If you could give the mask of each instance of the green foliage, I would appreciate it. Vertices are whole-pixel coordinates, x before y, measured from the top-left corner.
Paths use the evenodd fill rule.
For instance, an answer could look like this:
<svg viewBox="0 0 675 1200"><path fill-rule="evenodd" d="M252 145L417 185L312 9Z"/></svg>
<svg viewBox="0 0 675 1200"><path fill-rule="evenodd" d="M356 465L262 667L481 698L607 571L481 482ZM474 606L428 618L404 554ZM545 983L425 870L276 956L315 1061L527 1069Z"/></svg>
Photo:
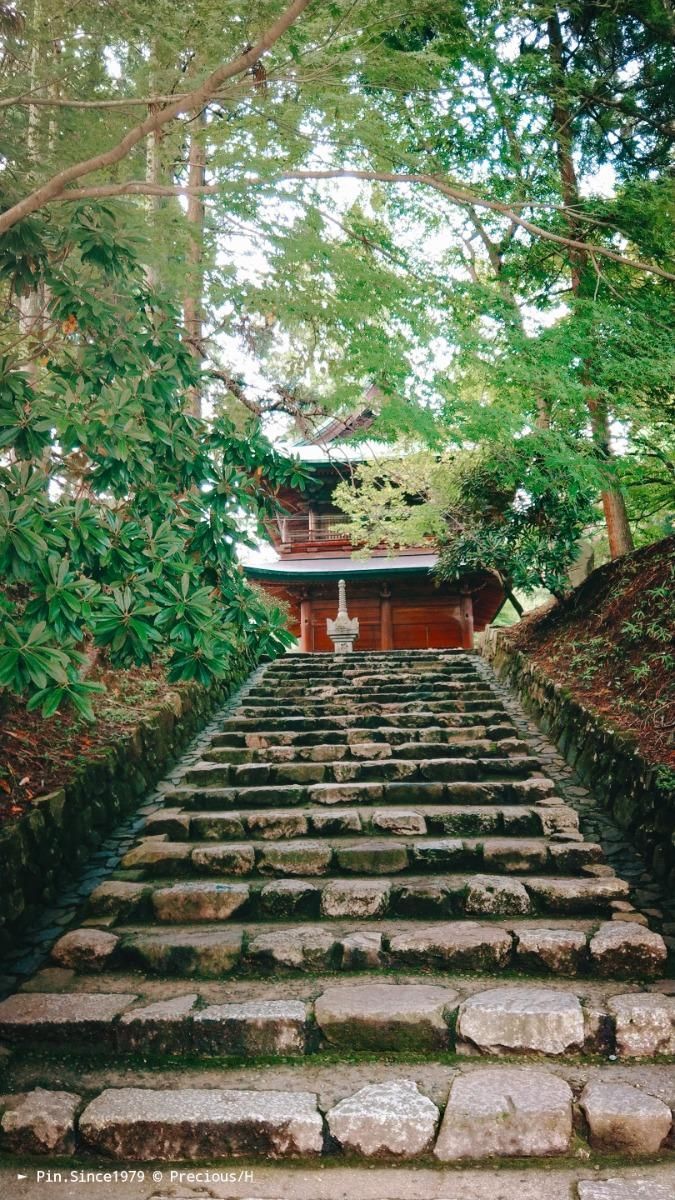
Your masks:
<svg viewBox="0 0 675 1200"><path fill-rule="evenodd" d="M298 468L275 453L254 422L240 434L222 413L207 423L190 415L190 391L201 383L197 362L184 346L171 302L149 290L116 209L90 206L72 212L64 229L44 227L38 284L48 289L51 332L32 372L22 371L6 356L0 368L0 427L4 456L0 463L0 567L5 584L0 615L0 684L49 716L66 699L91 719L90 695L101 688L82 677L83 649L88 643L103 648L112 666L149 663L160 649L169 651L169 678L209 683L228 674L237 661L277 654L289 640L281 621L244 582L235 551L275 508L274 493L292 475L298 482ZM5 273L13 280L25 279L19 250L3 247Z"/></svg>
<svg viewBox="0 0 675 1200"><path fill-rule="evenodd" d="M250 416L288 414L305 435L325 413L353 409L374 382L375 437L404 442L410 458L361 471L359 487L341 495L363 543L412 544L428 538L443 549L442 571L496 568L512 587L563 590L580 531L601 526L600 491L623 492L638 541L649 541L673 529L673 294L669 283L601 256L616 249L672 271L673 184L668 172L673 114L672 26L660 0L555 5L485 0L417 3L404 13L396 0L338 0L309 8L264 58L265 81L235 78L208 104L203 125L190 112L82 184L115 187L152 176L168 187L187 182L189 145L201 144L216 191L207 198L204 228L194 232L178 199L129 195L115 204L63 198L13 227L0 245L0 285L5 303L0 340L0 567L7 586L2 635L19 691L37 687L20 663L33 626L45 622L70 687L80 686L79 646L93 639L115 663L146 662L163 647L175 678L213 679L235 653L276 653L282 619L244 585L235 546L259 529L281 485L303 486L298 470L279 460ZM257 39L282 10L277 0L246 6L239 0L130 0L122 6L83 0L69 8L44 0L31 14L3 25L0 80L3 120L0 202L8 205L64 167L116 144L155 96L173 95ZM190 296L204 305L203 376L180 327L180 307ZM392 173L394 183L283 178L318 166ZM475 192L485 206L396 179L422 176ZM198 389L208 399L208 423L192 417L189 398ZM551 32L557 19L563 49L557 65ZM566 153L579 177L575 184L560 168ZM30 104L31 96L64 100L55 108Z"/></svg>
<svg viewBox="0 0 675 1200"><path fill-rule="evenodd" d="M517 439L507 447L498 445L442 457L425 453L358 467L353 481L339 485L335 499L349 516L354 539L367 545L417 545L429 538L441 552L437 569L440 578L451 579L473 571L497 571L509 590L517 589L527 593L543 587L559 596L569 589L568 572L578 553L579 541L588 525L597 520L596 497L603 480L603 465L598 462L591 445L581 446L551 432L537 432Z"/></svg>
<svg viewBox="0 0 675 1200"><path fill-rule="evenodd" d="M452 578L470 569L497 570L510 590L517 589L527 593L542 586L559 597L569 589L568 571L578 554L579 543L586 527L597 519L595 506L601 472L591 453L559 436L540 432L520 439L505 447L499 447L460 459L449 514L449 534L441 541L441 554L437 569L442 578Z"/></svg>

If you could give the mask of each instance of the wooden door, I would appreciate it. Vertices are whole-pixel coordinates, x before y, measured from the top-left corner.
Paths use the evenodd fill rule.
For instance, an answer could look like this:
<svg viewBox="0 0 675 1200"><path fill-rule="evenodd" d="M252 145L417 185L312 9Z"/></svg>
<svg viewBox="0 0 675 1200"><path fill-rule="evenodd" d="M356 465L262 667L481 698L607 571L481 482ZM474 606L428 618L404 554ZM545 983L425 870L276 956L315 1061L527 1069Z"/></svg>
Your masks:
<svg viewBox="0 0 675 1200"><path fill-rule="evenodd" d="M426 603L413 603L394 600L392 604L393 637L394 649L440 649L461 647L462 643L461 627L458 618L454 616L448 603L430 601Z"/></svg>

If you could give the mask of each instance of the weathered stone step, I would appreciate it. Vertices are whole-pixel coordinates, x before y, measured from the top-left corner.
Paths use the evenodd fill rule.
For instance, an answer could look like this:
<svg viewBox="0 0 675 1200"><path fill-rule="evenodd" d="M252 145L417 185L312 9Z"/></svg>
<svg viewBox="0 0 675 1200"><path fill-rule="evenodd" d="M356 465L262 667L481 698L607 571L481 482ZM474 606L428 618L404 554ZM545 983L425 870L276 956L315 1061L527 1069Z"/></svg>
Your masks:
<svg viewBox="0 0 675 1200"><path fill-rule="evenodd" d="M395 651L377 658L369 658L363 654L357 654L347 659L328 655L310 658L286 657L275 660L268 668L267 674L287 676L295 678L305 675L343 674L347 676L369 674L387 677L393 665L397 672L417 674L449 670L476 670L479 657L472 654L453 656L413 654L407 656Z"/></svg>
<svg viewBox="0 0 675 1200"><path fill-rule="evenodd" d="M485 738L470 738L439 742L403 742L393 747L387 742L353 742L349 744L325 743L308 747L288 746L236 749L213 746L206 748L203 753L203 760L237 765L247 763L322 762L333 767L336 762L391 759L406 759L418 762L431 758L466 757L495 757L500 755L527 754L528 744L512 736L495 742Z"/></svg>
<svg viewBox="0 0 675 1200"><path fill-rule="evenodd" d="M424 674L416 673L401 674L397 672L378 675L329 676L324 674L309 678L295 676L283 678L266 674L247 691L247 695L260 696L276 692L285 698L300 696L327 698L335 695L366 698L379 694L393 694L423 691L441 695L447 688L452 695L467 688L479 688L492 693L491 684L476 672L472 671L437 672Z"/></svg>
<svg viewBox="0 0 675 1200"><path fill-rule="evenodd" d="M414 827L414 814L393 810L391 815L376 811L375 837L364 832L358 839L333 834L314 840L302 839L300 825L307 822L304 813L290 812L283 822L276 813L261 813L257 821L246 818L256 840L169 841L155 831L127 853L121 863L123 869L147 868L162 874L174 868L181 871L199 869L207 873L244 875L256 872L268 875L327 875L333 870L371 874L396 874L408 870L442 870L460 867L480 868L499 874L552 872L571 876L603 859L601 846L576 840L552 842L545 838L499 837L423 837ZM391 828L392 820L400 827L406 816L410 823L405 837ZM210 828L208 814L196 828Z"/></svg>
<svg viewBox="0 0 675 1200"><path fill-rule="evenodd" d="M414 809L388 808L337 809L333 808L283 808L218 812L162 807L145 820L146 835L166 835L170 841L237 841L249 836L266 839L349 835L357 833L398 836L447 835L471 837L483 836L539 837L567 832L578 829L578 814L563 802L549 805L471 806L416 805Z"/></svg>
<svg viewBox="0 0 675 1200"><path fill-rule="evenodd" d="M313 672L324 670L342 670L350 672L363 670L382 671L393 665L397 669L426 670L455 665L472 666L481 658L476 652L458 648L416 650L399 649L384 651L356 651L347 657L326 652L314 653L310 656L302 654L288 654L275 660L270 666L270 671L275 673L296 672Z"/></svg>
<svg viewBox="0 0 675 1200"><path fill-rule="evenodd" d="M573 876L603 859L600 845L575 840L554 842L545 839L508 837L498 838L412 837L401 840L400 835L377 836L335 837L307 840L282 836L283 840L198 842L165 840L164 835L148 837L127 852L121 862L121 869L155 876L203 874L223 877L266 876L318 877L346 873L350 874L386 876L415 872L435 872L470 868L495 875L547 874ZM615 879L579 880L579 888L590 895L594 886L600 894L604 886L610 899L620 899L627 891L627 885ZM569 890L565 881L561 881L559 891Z"/></svg>
<svg viewBox="0 0 675 1200"><path fill-rule="evenodd" d="M590 998L570 983L553 987L525 981L497 987L450 976L444 982L319 979L299 997L281 982L277 999L265 1000L224 989L197 983L191 992L175 986L168 997L152 998L152 980L141 981L151 994L89 992L21 993L0 1004L0 1035L12 1045L35 1046L69 1037L75 1042L97 1045L101 1052L147 1052L176 1055L269 1057L310 1056L330 1049L350 1055L357 1051L410 1052L421 1055L442 1051L470 1057L482 1056L519 1058L600 1055L630 1062L636 1058L675 1056L675 1004L673 998L646 991L619 992L590 983ZM637 1043L635 1020L651 1013L653 1029Z"/></svg>
<svg viewBox="0 0 675 1200"><path fill-rule="evenodd" d="M457 697L480 697L491 698L494 693L476 675L465 679L420 683L400 682L361 687L349 682L340 685L326 682L310 686L305 684L291 685L278 685L272 681L251 688L246 692L245 705L268 704L276 699L285 704L321 703L325 701L350 703L353 699L360 703L398 702L402 703L419 699L439 700Z"/></svg>
<svg viewBox="0 0 675 1200"><path fill-rule="evenodd" d="M317 716L350 713L398 712L402 714L421 711L434 712L470 712L499 706L494 694L490 689L478 689L468 694L465 689L453 696L445 696L441 693L431 697L403 699L397 694L396 698L368 699L366 694L347 694L343 697L320 699L309 697L299 697L283 703L283 710L291 715L295 712ZM262 702L249 705L247 697L243 698L241 710L244 715L256 716L265 713L269 707L270 715L278 712L279 704L273 691L268 698L259 698Z"/></svg>
<svg viewBox="0 0 675 1200"><path fill-rule="evenodd" d="M366 688L391 685L394 679L399 680L404 684L428 686L437 682L477 682L486 687L492 686L492 677L482 669L480 659L468 662L411 664L382 663L377 667L362 664L352 667L336 666L329 664L296 671L282 671L270 667L253 682L252 686L256 687L270 683L291 687L319 687L326 683L331 686Z"/></svg>
<svg viewBox="0 0 675 1200"><path fill-rule="evenodd" d="M575 1142L575 1126L588 1134L577 1145L582 1158L590 1158L589 1143L598 1158L613 1155L612 1174L617 1172L616 1155L654 1155L665 1150L672 1127L672 1110L663 1100L664 1084L657 1076L644 1088L623 1083L616 1073L587 1073L583 1081L544 1065L478 1064L460 1067L440 1088L438 1078L418 1069L387 1064L366 1084L360 1066L349 1067L332 1086L319 1071L315 1073L315 1091L304 1090L307 1082L287 1077L274 1090L275 1073L249 1087L226 1086L234 1072L226 1072L216 1086L179 1086L175 1072L157 1077L145 1087L107 1087L82 1101L78 1094L39 1090L9 1098L4 1123L11 1149L26 1152L27 1139L44 1152L45 1126L61 1133L57 1151L143 1165L147 1162L226 1161L237 1158L335 1161L339 1154L374 1165L377 1160L494 1163L511 1158L543 1158L571 1155ZM660 1167L644 1166L646 1190L626 1179L604 1186L597 1172L576 1191L579 1200L672 1200L666 1173L655 1177ZM472 1175L454 1195L492 1197ZM541 1194L552 1196L548 1172L540 1182ZM517 1172L522 1196L530 1173ZM516 1197L500 1185L500 1198Z"/></svg>
<svg viewBox="0 0 675 1200"><path fill-rule="evenodd" d="M436 782L340 783L330 784L222 787L198 785L178 787L165 793L165 804L172 808L178 806L191 809L218 810L232 808L281 808L318 805L328 808L357 805L426 804L472 805L540 803L545 806L559 803L553 795L554 783L541 775L523 779L499 779L483 782L476 779Z"/></svg>
<svg viewBox="0 0 675 1200"><path fill-rule="evenodd" d="M263 718L259 715L246 717L240 708L236 716L227 717L222 724L223 732L243 733L269 731L280 731L286 733L309 733L313 735L328 730L339 729L360 731L375 730L385 733L390 728L400 728L425 730L431 726L452 729L493 721L505 722L509 720L506 710L493 702L488 708L477 705L475 710L440 712L417 711L403 714L376 712L357 713L353 711L331 716L309 718L304 716L290 715L279 716L278 710Z"/></svg>
<svg viewBox="0 0 675 1200"><path fill-rule="evenodd" d="M218 881L204 881L202 877L157 877L151 892L138 892L138 902L159 923L218 922L231 917L268 920L272 918L370 919L380 917L416 917L446 921L451 917L497 917L542 915L606 915L615 911L613 905L627 901L628 891L622 880L523 876L510 877L493 873L426 875L412 874L377 876L360 872L353 877L292 875L286 874L267 883L254 879L243 884L242 877L223 874ZM117 882L129 882L121 872Z"/></svg>
<svg viewBox="0 0 675 1200"><path fill-rule="evenodd" d="M481 657L474 655L451 657L416 657L412 654L406 658L399 654L388 653L377 659L354 655L348 659L334 656L316 657L309 659L278 659L268 667L266 674L294 678L309 676L321 677L342 675L346 677L366 675L383 676L391 675L392 669L397 673L414 675L450 671L477 671Z"/></svg>
<svg viewBox="0 0 675 1200"><path fill-rule="evenodd" d="M201 922L174 927L128 925L116 927L115 933L88 925L64 935L52 950L56 962L85 972L126 967L182 978L220 979L231 974L267 975L287 971L301 972L398 969L470 971L487 974L513 966L520 970L570 975L587 973L618 979L647 979L662 973L667 955L662 937L628 919L585 923L582 928L591 935L586 947L579 937L579 919L551 916L535 921L519 918L491 918L490 923L476 920L383 919L360 919L355 926L335 921L303 924L301 919L290 924L270 923Z"/></svg>
<svg viewBox="0 0 675 1200"><path fill-rule="evenodd" d="M271 687L263 694L255 695L247 694L241 707L247 711L260 712L280 710L292 712L297 709L319 715L324 712L351 711L354 705L359 712L363 709L370 711L381 707L390 712L393 705L403 711L410 705L425 706L446 705L445 711L461 711L466 702L480 702L484 708L496 703L493 693L473 685L458 689L455 695L451 689L420 689L413 692L393 688L386 692L348 689L339 692L329 687L311 692L304 690L296 694L288 695Z"/></svg>
<svg viewBox="0 0 675 1200"><path fill-rule="evenodd" d="M209 742L212 747L235 749L263 749L267 747L296 747L300 749L326 745L360 745L364 743L383 743L396 746L402 743L415 743L419 746L431 743L455 743L467 740L486 739L491 742L514 738L514 724L502 720L498 723L481 724L471 716L471 722L456 726L433 726L420 729L414 728L386 728L306 730L265 729L252 732L242 732L235 728L213 734Z"/></svg>
<svg viewBox="0 0 675 1200"><path fill-rule="evenodd" d="M357 650L351 654L348 660L336 655L332 652L316 652L309 656L298 653L289 653L273 662L270 667L270 671L297 670L318 670L334 666L338 668L359 669L365 664L385 665L407 663L425 665L429 663L457 661L474 662L477 657L476 652L458 648L435 648L416 650L401 649L389 650Z"/></svg>
<svg viewBox="0 0 675 1200"><path fill-rule="evenodd" d="M399 695L395 698L363 699L357 696L347 695L343 697L320 699L305 697L286 701L272 693L267 697L260 697L257 702L245 698L241 707L242 715L262 718L278 714L281 705L287 715L302 715L311 716L377 713L382 712L405 714L409 712L426 711L433 713L473 711L480 711L495 704L494 694L486 690L471 689L452 698L442 695L405 698Z"/></svg>
<svg viewBox="0 0 675 1200"><path fill-rule="evenodd" d="M427 686L446 681L479 681L485 686L486 682L474 663L457 663L451 664L426 664L423 670L415 670L409 666L396 668L394 673L390 670L354 669L335 669L316 672L277 671L267 670L252 686L252 690L257 690L273 682L283 688L322 687L328 679L330 686L375 688L380 686L391 687L393 675L404 685Z"/></svg>
<svg viewBox="0 0 675 1200"><path fill-rule="evenodd" d="M91 1102L83 1112L79 1124L80 1138L85 1149L118 1160L175 1160L234 1157L253 1154L267 1158L313 1157L322 1154L324 1139L323 1119L318 1109L315 1096L306 1092L262 1092L185 1089L161 1090L127 1088L107 1090Z"/></svg>
<svg viewBox="0 0 675 1200"><path fill-rule="evenodd" d="M327 670L348 675L367 673L387 676L393 664L398 672L425 673L441 670L460 670L475 669L480 660L478 655L466 653L455 656L443 656L441 651L425 656L424 652L408 654L406 658L403 652L389 651L377 657L368 658L366 654L355 654L349 658L330 656L302 658L286 656L275 660L267 670L272 674L288 674L296 677L303 674L325 674Z"/></svg>
<svg viewBox="0 0 675 1200"><path fill-rule="evenodd" d="M236 788L291 784L332 786L350 783L372 782L379 787L388 782L418 782L467 781L498 779L525 779L542 770L539 758L521 754L506 755L499 752L497 742L494 753L473 758L452 757L412 760L395 758L329 763L290 762L286 763L217 764L203 760L186 770L185 783L199 786L232 787Z"/></svg>
<svg viewBox="0 0 675 1200"><path fill-rule="evenodd" d="M420 917L443 920L453 917L499 917L544 914L613 914L613 905L626 902L627 893L620 883L601 886L598 880L578 880L579 887L563 889L568 880L547 878L539 886L533 877L506 878L496 874L449 874L442 876L374 877L363 875L356 878L288 876L266 883L256 880L245 884L230 877L212 882L189 878L178 882L163 879L152 888L137 892L139 910L158 923L219 922L232 917L252 919L371 919L375 917Z"/></svg>
<svg viewBox="0 0 675 1200"><path fill-rule="evenodd" d="M277 688L280 694L316 694L320 696L324 693L362 694L366 696L379 691L390 692L395 690L395 683L400 682L400 691L435 690L442 692L447 688L454 693L466 688L478 688L489 692L493 690L492 680L473 668L431 670L426 672L402 671L395 669L380 674L323 672L313 675L279 675L268 671L259 677L250 687L251 694L260 694Z"/></svg>
<svg viewBox="0 0 675 1200"><path fill-rule="evenodd" d="M144 838L125 856L121 869L93 892L83 924L57 938L50 966L0 1007L3 1067L13 1095L0 1097L0 1142L15 1153L107 1156L120 1161L297 1157L420 1158L436 1165L471 1159L567 1155L576 1173L589 1155L659 1153L673 1142L670 1107L675 1053L675 996L648 984L665 970L666 945L627 900L628 888L581 837L576 813L558 799L537 755L528 753L483 664L469 653L432 651L286 657L257 673L208 746L147 818ZM630 1195L581 1193L566 1200L638 1200ZM40 1086L56 1068L60 1090L50 1094Z"/></svg>

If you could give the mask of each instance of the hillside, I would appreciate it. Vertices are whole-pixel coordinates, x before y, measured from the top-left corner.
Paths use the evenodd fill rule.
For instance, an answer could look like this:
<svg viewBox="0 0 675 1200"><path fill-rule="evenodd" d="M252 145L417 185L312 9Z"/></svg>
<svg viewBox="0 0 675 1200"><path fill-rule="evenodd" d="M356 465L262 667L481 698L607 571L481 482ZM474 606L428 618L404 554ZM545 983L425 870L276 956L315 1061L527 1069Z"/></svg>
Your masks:
<svg viewBox="0 0 675 1200"><path fill-rule="evenodd" d="M555 681L566 686L577 700L598 713L613 726L633 735L642 753L651 761L675 768L675 537L670 537L595 569L564 603L537 609L505 634L511 646L523 652Z"/></svg>
<svg viewBox="0 0 675 1200"><path fill-rule="evenodd" d="M70 783L83 764L103 756L109 748L143 721L152 718L172 694L182 695L190 685L168 683L164 664L160 659L155 665L114 671L98 664L88 677L105 685L105 693L93 696L92 703L96 718L94 722L85 721L72 707L65 707L50 718L45 718L37 711L28 711L24 702L4 694L0 711L0 822L18 817L31 807L34 798Z"/></svg>

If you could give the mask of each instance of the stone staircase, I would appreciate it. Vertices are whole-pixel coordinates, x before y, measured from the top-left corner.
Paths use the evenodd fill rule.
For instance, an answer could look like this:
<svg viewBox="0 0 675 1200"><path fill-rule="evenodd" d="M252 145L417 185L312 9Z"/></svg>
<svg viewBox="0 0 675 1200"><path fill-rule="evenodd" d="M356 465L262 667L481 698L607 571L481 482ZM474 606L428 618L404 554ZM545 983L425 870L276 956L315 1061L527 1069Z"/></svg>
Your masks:
<svg viewBox="0 0 675 1200"><path fill-rule="evenodd" d="M288 656L255 673L232 711L146 817L141 835L109 878L93 892L80 924L53 945L52 964L0 1004L0 1038L6 1044L2 1142L14 1154L104 1156L118 1162L292 1159L372 1165L374 1160L459 1165L556 1157L576 1169L568 1194L582 1200L671 1200L675 1195L672 1118L675 1095L675 991L664 980L667 947L630 903L628 887L604 861L601 847L583 840L575 813L513 719L484 661L462 651ZM627 1191L620 1167L637 1156L646 1163Z"/></svg>

